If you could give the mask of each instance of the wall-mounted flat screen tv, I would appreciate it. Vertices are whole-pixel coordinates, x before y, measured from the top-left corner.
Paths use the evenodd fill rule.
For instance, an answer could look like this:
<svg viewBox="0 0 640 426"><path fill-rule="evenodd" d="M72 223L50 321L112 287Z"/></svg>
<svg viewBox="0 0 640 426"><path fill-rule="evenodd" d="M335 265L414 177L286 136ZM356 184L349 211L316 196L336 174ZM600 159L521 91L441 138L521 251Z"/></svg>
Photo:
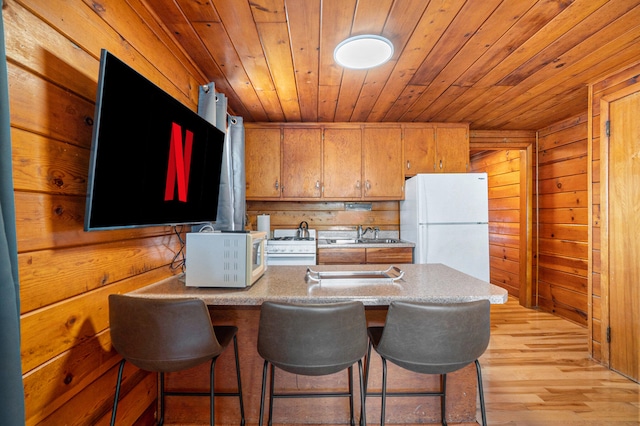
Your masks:
<svg viewBox="0 0 640 426"><path fill-rule="evenodd" d="M107 51L102 49L90 160L84 230L95 230L215 222L217 212L224 133Z"/></svg>

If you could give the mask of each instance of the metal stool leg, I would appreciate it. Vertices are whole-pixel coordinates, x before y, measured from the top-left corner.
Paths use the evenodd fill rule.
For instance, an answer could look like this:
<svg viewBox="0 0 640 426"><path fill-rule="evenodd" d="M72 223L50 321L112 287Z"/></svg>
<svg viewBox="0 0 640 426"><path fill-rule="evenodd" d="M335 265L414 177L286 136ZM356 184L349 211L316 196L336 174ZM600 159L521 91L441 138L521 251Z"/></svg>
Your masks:
<svg viewBox="0 0 640 426"><path fill-rule="evenodd" d="M446 416L446 374L442 374L441 377L441 387L442 391L441 400L441 417L442 425L445 426L447 425Z"/></svg>
<svg viewBox="0 0 640 426"><path fill-rule="evenodd" d="M381 426L384 426L385 422L385 416L386 396L387 374L387 366L385 358L381 358L382 360L383 373L382 378L382 386L381 409Z"/></svg>
<svg viewBox="0 0 640 426"><path fill-rule="evenodd" d="M262 386L261 393L260 415L259 420L259 426L263 426L264 411L264 407L266 388L266 384L268 365L268 361L264 361L263 368Z"/></svg>
<svg viewBox="0 0 640 426"><path fill-rule="evenodd" d="M213 426L215 425L215 420L214 416L215 410L215 385L214 387L215 379L214 381L215 375L215 364L217 357L212 359L210 367L210 425Z"/></svg>
<svg viewBox="0 0 640 426"><path fill-rule="evenodd" d="M478 388L480 401L482 421L482 425L485 426L487 425L486 414L483 389L481 369L480 364L478 360L475 361L477 376L478 384Z"/></svg>
<svg viewBox="0 0 640 426"><path fill-rule="evenodd" d="M164 424L165 402L164 373L160 372L162 373L159 373L160 379L160 418L157 425L161 426Z"/></svg>
<svg viewBox="0 0 640 426"><path fill-rule="evenodd" d="M360 426L366 426L366 410L365 406L366 402L366 393L363 376L363 371L362 360L358 361L359 376L359 380L361 400L361 411Z"/></svg>
<svg viewBox="0 0 640 426"><path fill-rule="evenodd" d="M369 372L370 366L370 358L372 345L370 341L368 345L367 354L365 360L364 373L363 388L362 392L364 397L361 406L361 419L365 418L364 407L365 406L364 402L366 399L367 393ZM362 424L362 419L361 422Z"/></svg>
<svg viewBox="0 0 640 426"><path fill-rule="evenodd" d="M124 358L120 363L118 372L116 390L115 389L114 401L112 410L112 414L110 426L115 426L116 413L119 395L120 391L123 372L125 362Z"/></svg>
<svg viewBox="0 0 640 426"><path fill-rule="evenodd" d="M271 363L270 370L270 392L269 409L268 426L272 426L273 402L274 398L273 398L275 386L274 387L275 377L275 367Z"/></svg>
<svg viewBox="0 0 640 426"><path fill-rule="evenodd" d="M350 422L351 426L355 426L354 409L354 405L353 382L353 370L352 366L351 366L347 368L348 378L349 405L350 407Z"/></svg>
<svg viewBox="0 0 640 426"><path fill-rule="evenodd" d="M236 367L238 389L240 410L241 416L241 426L245 426L245 416L244 409L242 388L241 381L241 377L239 357L238 350L237 337L235 334L233 338L234 346L234 351Z"/></svg>

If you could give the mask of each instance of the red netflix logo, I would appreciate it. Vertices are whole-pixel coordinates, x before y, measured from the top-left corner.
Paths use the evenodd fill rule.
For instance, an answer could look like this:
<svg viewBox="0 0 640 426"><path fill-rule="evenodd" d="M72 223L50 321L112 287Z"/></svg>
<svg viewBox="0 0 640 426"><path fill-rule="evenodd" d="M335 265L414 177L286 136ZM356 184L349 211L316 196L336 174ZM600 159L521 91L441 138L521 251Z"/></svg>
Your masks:
<svg viewBox="0 0 640 426"><path fill-rule="evenodd" d="M182 129L180 125L173 123L171 132L169 158L165 191L165 201L170 201L175 199L175 187L177 182L178 199L182 202L187 202L187 194L189 179L189 174L192 151L193 139L193 133L186 129L186 134L184 148L183 147Z"/></svg>

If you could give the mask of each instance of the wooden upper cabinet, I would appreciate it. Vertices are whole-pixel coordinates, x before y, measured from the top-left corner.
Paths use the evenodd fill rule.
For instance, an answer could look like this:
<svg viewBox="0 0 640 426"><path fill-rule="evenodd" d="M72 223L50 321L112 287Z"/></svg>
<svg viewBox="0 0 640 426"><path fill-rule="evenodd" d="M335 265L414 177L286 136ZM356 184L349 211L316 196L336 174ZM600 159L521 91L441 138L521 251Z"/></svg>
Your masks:
<svg viewBox="0 0 640 426"><path fill-rule="evenodd" d="M405 160L404 165L404 176L412 176L419 173L442 173L467 172L469 160L469 133L467 124L443 123L425 123L424 125L410 126L405 126L403 139Z"/></svg>
<svg viewBox="0 0 640 426"><path fill-rule="evenodd" d="M394 199L403 199L404 172L402 162L402 140L400 127L365 127L363 133L363 162L364 166L363 181L363 198L371 200Z"/></svg>
<svg viewBox="0 0 640 426"><path fill-rule="evenodd" d="M281 130L278 128L245 127L245 160L246 194L246 199L267 199L280 198L281 188L280 166L281 156Z"/></svg>
<svg viewBox="0 0 640 426"><path fill-rule="evenodd" d="M368 200L402 200L404 196L404 178L419 173L466 172L469 158L469 138L468 125L451 123L407 123L403 124L359 123L299 123L293 124L245 123L246 147L246 197L250 200Z"/></svg>
<svg viewBox="0 0 640 426"><path fill-rule="evenodd" d="M405 176L413 176L420 173L433 173L435 165L436 146L435 141L435 126L424 126L422 127L408 127L404 129L404 172Z"/></svg>
<svg viewBox="0 0 640 426"><path fill-rule="evenodd" d="M360 128L325 128L323 142L323 154L324 198L333 199L360 199L362 195L362 144Z"/></svg>
<svg viewBox="0 0 640 426"><path fill-rule="evenodd" d="M320 198L322 194L322 128L288 128L284 127L283 132L282 147L283 151L282 182L282 197L299 199L310 198Z"/></svg>
<svg viewBox="0 0 640 426"><path fill-rule="evenodd" d="M469 155L469 134L467 125L454 125L446 126L436 125L436 172L451 173L461 172L463 173L468 171Z"/></svg>

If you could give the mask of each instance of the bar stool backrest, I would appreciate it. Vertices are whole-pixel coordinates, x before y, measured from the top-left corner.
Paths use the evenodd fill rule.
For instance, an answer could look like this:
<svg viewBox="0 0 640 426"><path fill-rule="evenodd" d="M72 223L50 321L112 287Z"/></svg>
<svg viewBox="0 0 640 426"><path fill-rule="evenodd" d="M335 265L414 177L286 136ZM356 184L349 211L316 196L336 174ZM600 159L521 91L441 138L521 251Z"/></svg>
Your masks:
<svg viewBox="0 0 640 426"><path fill-rule="evenodd" d="M388 360L411 371L429 374L445 374L459 369L473 362L483 354L488 345L490 337L490 303L486 300L472 302L445 304L411 303L407 302L392 302L389 307L383 332L376 351Z"/></svg>
<svg viewBox="0 0 640 426"><path fill-rule="evenodd" d="M360 301L327 304L297 304L266 302L262 303L257 347L260 355L277 367L290 373L317 376L330 374L341 371L357 362L367 353L367 334L364 307Z"/></svg>
<svg viewBox="0 0 640 426"><path fill-rule="evenodd" d="M109 296L110 328L112 344L121 356L139 368L149 371L164 372L178 371L193 367L213 358L221 353L223 349L216 338L206 304L201 299L157 299L114 294Z"/></svg>

